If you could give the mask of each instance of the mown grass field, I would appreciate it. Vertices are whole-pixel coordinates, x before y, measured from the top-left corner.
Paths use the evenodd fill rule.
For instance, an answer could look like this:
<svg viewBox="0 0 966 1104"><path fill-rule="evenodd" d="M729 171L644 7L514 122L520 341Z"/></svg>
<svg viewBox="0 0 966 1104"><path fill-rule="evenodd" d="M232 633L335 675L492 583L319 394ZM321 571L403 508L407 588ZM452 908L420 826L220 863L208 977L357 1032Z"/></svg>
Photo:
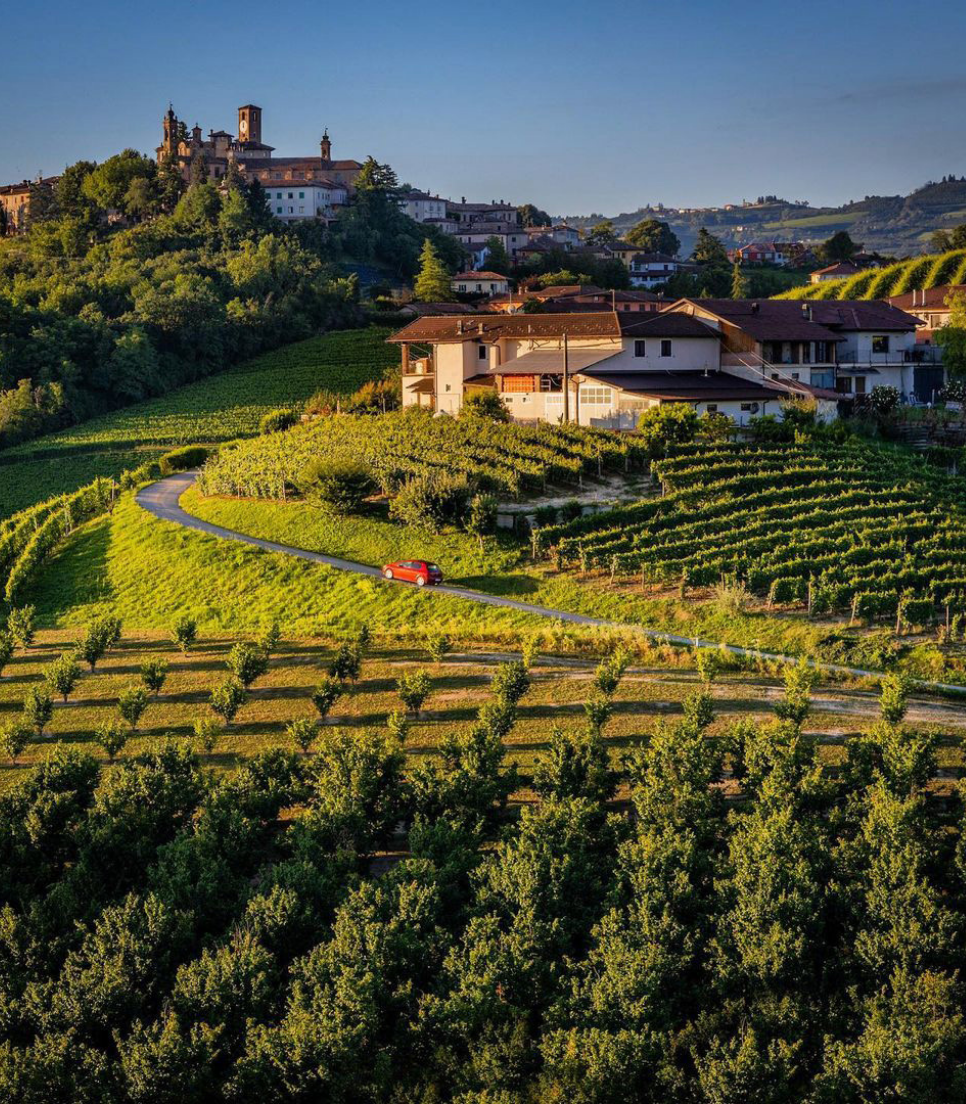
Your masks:
<svg viewBox="0 0 966 1104"><path fill-rule="evenodd" d="M138 753L159 737L171 735L192 739L193 721L204 716L216 720L207 703L210 691L228 676L225 657L235 638L206 635L184 656L163 632L126 632L119 646L102 661L93 675L86 671L67 704L58 701L44 738L32 740L16 764L0 761L0 791L9 788L56 745L84 749L107 761L93 737L96 728L116 718L118 693L139 681L139 664L155 658L169 662L168 680L127 742L120 758ZM423 667L431 677L433 690L419 717L412 719L406 748L412 756L434 755L446 733L472 722L477 709L490 697L489 681L502 655L474 649L454 651L437 664L417 644L401 647L376 643L366 655L360 678L334 708L327 723L334 727L378 728L390 712L401 708L395 685L401 673ZM246 756L272 746L290 746L284 726L296 717L318 718L310 698L333 654L336 640L328 637L283 640L267 674L252 687L249 700L210 754L197 748L217 770L229 769ZM521 703L519 720L508 742L509 760L527 775L546 747L551 725L575 729L586 724L582 704L591 696L592 656L542 656L532 670L533 686ZM615 755L644 741L657 725L680 716L684 698L700 686L693 670L660 666L654 653L644 665L631 667L615 697L615 710L604 734ZM864 729L876 719L876 696L865 689L817 689L808 728L823 742L823 759L837 763L846 735ZM31 649L18 652L0 680L0 716L5 723L16 715L29 688L41 685L45 666L78 641L78 630L42 631ZM781 694L780 681L773 673L750 673L722 678L712 687L719 731L743 716L767 717ZM939 724L950 734L940 760L946 768L960 765L956 721L966 725L966 714L957 716L952 706L913 706L912 715L920 723Z"/></svg>
<svg viewBox="0 0 966 1104"><path fill-rule="evenodd" d="M335 332L289 345L158 398L98 417L68 430L43 437L0 453L0 518L56 494L75 489L97 476L114 476L179 444L220 442L257 433L259 420L267 411L284 406L300 406L318 389L349 394L371 379L379 378L398 361L398 351L384 343L389 329L375 327L359 330Z"/></svg>

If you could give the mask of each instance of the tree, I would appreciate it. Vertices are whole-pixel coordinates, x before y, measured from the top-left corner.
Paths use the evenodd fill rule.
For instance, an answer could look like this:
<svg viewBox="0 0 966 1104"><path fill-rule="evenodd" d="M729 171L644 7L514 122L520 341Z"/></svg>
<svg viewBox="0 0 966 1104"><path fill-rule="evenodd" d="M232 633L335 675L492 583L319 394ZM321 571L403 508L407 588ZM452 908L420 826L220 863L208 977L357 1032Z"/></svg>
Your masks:
<svg viewBox="0 0 966 1104"><path fill-rule="evenodd" d="M241 188L228 189L224 197L218 217L218 229L224 239L231 244L236 246L253 232L255 225L247 195Z"/></svg>
<svg viewBox="0 0 966 1104"><path fill-rule="evenodd" d="M15 765L29 742L31 727L21 719L16 718L3 725L0 729L0 749Z"/></svg>
<svg viewBox="0 0 966 1104"><path fill-rule="evenodd" d="M332 708L342 695L346 692L344 683L338 679L326 677L318 684L312 696L312 701L322 720L327 718Z"/></svg>
<svg viewBox="0 0 966 1104"><path fill-rule="evenodd" d="M587 234L585 240L588 246L598 248L614 243L617 239L617 234L612 220L606 219L594 225Z"/></svg>
<svg viewBox="0 0 966 1104"><path fill-rule="evenodd" d="M442 662L446 654L451 650L452 644L448 636L443 633L431 633L426 639L426 650L429 657L434 663L438 664Z"/></svg>
<svg viewBox="0 0 966 1104"><path fill-rule="evenodd" d="M748 298L750 292L750 283L748 279L745 275L740 264L736 262L733 267L732 272L731 298L736 300Z"/></svg>
<svg viewBox="0 0 966 1104"><path fill-rule="evenodd" d="M378 162L370 155L365 161L354 183L356 192L370 192L393 193L399 189L398 177L390 165Z"/></svg>
<svg viewBox="0 0 966 1104"><path fill-rule="evenodd" d="M14 608L10 610L7 620L7 629L17 644L25 649L29 648L34 639L34 627L35 607L31 605L20 608Z"/></svg>
<svg viewBox="0 0 966 1104"><path fill-rule="evenodd" d="M112 645L116 627L114 618L98 618L89 624L86 630L85 635L78 649L78 655L89 665L91 672L95 671L97 663L102 659Z"/></svg>
<svg viewBox="0 0 966 1104"><path fill-rule="evenodd" d="M510 422L510 413L505 403L495 388L487 386L468 391L464 396L460 410L460 416L478 416L504 423Z"/></svg>
<svg viewBox="0 0 966 1104"><path fill-rule="evenodd" d="M657 458L664 455L669 445L677 443L684 444L693 440L700 426L699 416L691 405L686 403L669 403L646 410L641 416L638 423L638 431L641 437L641 443L651 458Z"/></svg>
<svg viewBox="0 0 966 1104"><path fill-rule="evenodd" d="M247 690L256 680L264 675L268 669L268 656L261 648L254 644L248 643L238 643L231 648L226 662L229 669L241 685Z"/></svg>
<svg viewBox="0 0 966 1104"><path fill-rule="evenodd" d="M841 261L850 261L861 246L853 242L848 232L844 230L840 230L832 235L819 249L821 259L830 264Z"/></svg>
<svg viewBox="0 0 966 1104"><path fill-rule="evenodd" d="M51 695L46 689L35 687L28 691L23 704L23 719L36 733L38 738L42 738L46 727L53 715L53 703Z"/></svg>
<svg viewBox="0 0 966 1104"><path fill-rule="evenodd" d="M486 240L487 255L485 263L487 270L503 275L508 275L511 270L512 263L503 242L500 237L492 236Z"/></svg>
<svg viewBox="0 0 966 1104"><path fill-rule="evenodd" d="M197 641L197 622L187 615L182 615L175 622L172 628L172 638L185 655Z"/></svg>
<svg viewBox="0 0 966 1104"><path fill-rule="evenodd" d="M15 652L16 643L10 630L0 631L0 678L10 662Z"/></svg>
<svg viewBox="0 0 966 1104"><path fill-rule="evenodd" d="M192 158L189 169L189 191L200 185L204 185L208 183L209 179L209 174L206 156L203 152L197 151Z"/></svg>
<svg viewBox="0 0 966 1104"><path fill-rule="evenodd" d="M908 698L914 684L908 677L898 674L890 674L882 678L880 688L880 709L883 720L891 725L898 725L903 719L907 709Z"/></svg>
<svg viewBox="0 0 966 1104"><path fill-rule="evenodd" d="M647 218L638 223L625 235L625 239L629 244L639 246L644 252L659 252L675 257L680 249L680 241L670 228L669 224L654 218Z"/></svg>
<svg viewBox="0 0 966 1104"><path fill-rule="evenodd" d="M231 725L240 708L248 701L248 695L244 687L236 680L232 678L227 680L210 694L209 704L212 710L223 719L226 725Z"/></svg>
<svg viewBox="0 0 966 1104"><path fill-rule="evenodd" d="M596 730L592 729L585 733L569 734L555 726L551 731L548 750L544 758L538 763L534 774L533 787L541 797L561 799L578 798L601 804L609 800L616 790L617 776L610 768L609 751Z"/></svg>
<svg viewBox="0 0 966 1104"><path fill-rule="evenodd" d="M144 218L157 213L161 207L161 196L158 188L156 176L139 176L132 179L125 193L123 206L126 213L137 218Z"/></svg>
<svg viewBox="0 0 966 1104"><path fill-rule="evenodd" d="M950 309L950 316L947 325L939 329L936 335L936 341L942 349L943 363L950 376L960 379L966 377L966 294L958 291L948 295L945 302Z"/></svg>
<svg viewBox="0 0 966 1104"><path fill-rule="evenodd" d="M142 178L152 182L156 174L155 162L132 149L127 149L118 154L110 157L85 176L81 185L81 194L102 210L124 211L127 198L134 180Z"/></svg>
<svg viewBox="0 0 966 1104"><path fill-rule="evenodd" d="M50 689L62 696L65 704L81 675L81 670L73 654L65 653L49 665L44 674L45 681Z"/></svg>
<svg viewBox="0 0 966 1104"><path fill-rule="evenodd" d="M318 724L306 718L299 718L289 723L286 727L286 733L289 738L305 756L318 735Z"/></svg>
<svg viewBox="0 0 966 1104"><path fill-rule="evenodd" d="M464 525L467 532L477 537L481 553L484 549L484 537L494 531L497 522L498 500L495 496L478 493L471 499Z"/></svg>
<svg viewBox="0 0 966 1104"><path fill-rule="evenodd" d="M162 660L155 659L144 662L140 666L140 676L145 687L157 697L165 683L168 671L168 663Z"/></svg>
<svg viewBox="0 0 966 1104"><path fill-rule="evenodd" d="M429 675L425 670L420 669L412 672L404 672L397 681L397 692L407 711L418 717L425 702L431 693L432 685Z"/></svg>
<svg viewBox="0 0 966 1104"><path fill-rule="evenodd" d="M298 490L312 504L336 513L347 514L358 512L366 498L374 492L376 484L371 467L362 460L352 459L337 460L320 458L314 458L308 462L298 478Z"/></svg>
<svg viewBox="0 0 966 1104"><path fill-rule="evenodd" d="M116 757L124 748L128 739L128 734L118 722L111 721L103 724L96 729L94 735L95 742L104 750L108 757L109 761L113 762Z"/></svg>
<svg viewBox="0 0 966 1104"><path fill-rule="evenodd" d="M136 731L139 723L149 704L148 694L144 687L139 685L134 685L123 691L118 697L118 710L121 717L130 727L131 731Z"/></svg>
<svg viewBox="0 0 966 1104"><path fill-rule="evenodd" d="M497 668L491 681L491 688L500 706L515 706L530 689L531 677L528 670L522 661L512 660L500 664Z"/></svg>
<svg viewBox="0 0 966 1104"><path fill-rule="evenodd" d="M454 297L451 285L451 277L432 242L427 238L424 243L420 258L420 269L415 281L414 296L418 301L431 302L440 302L451 301Z"/></svg>
<svg viewBox="0 0 966 1104"><path fill-rule="evenodd" d="M270 657L277 651L281 638L281 631L280 626L277 620L273 620L261 635L258 642L259 646L266 655Z"/></svg>
<svg viewBox="0 0 966 1104"><path fill-rule="evenodd" d="M552 222L551 216L547 212L528 203L522 205L517 208L520 218L521 224L525 227L538 227L549 226Z"/></svg>
<svg viewBox="0 0 966 1104"><path fill-rule="evenodd" d="M356 681L359 677L361 670L361 654L357 644L350 642L343 642L328 667L328 674L341 682L350 681Z"/></svg>
<svg viewBox="0 0 966 1104"><path fill-rule="evenodd" d="M713 235L705 228L701 226L692 255L693 261L707 265L726 265L728 261L726 250L719 239Z"/></svg>
<svg viewBox="0 0 966 1104"><path fill-rule="evenodd" d="M207 717L195 719L192 727L193 735L201 744L206 753L210 755L215 750L221 734L221 728L216 721Z"/></svg>

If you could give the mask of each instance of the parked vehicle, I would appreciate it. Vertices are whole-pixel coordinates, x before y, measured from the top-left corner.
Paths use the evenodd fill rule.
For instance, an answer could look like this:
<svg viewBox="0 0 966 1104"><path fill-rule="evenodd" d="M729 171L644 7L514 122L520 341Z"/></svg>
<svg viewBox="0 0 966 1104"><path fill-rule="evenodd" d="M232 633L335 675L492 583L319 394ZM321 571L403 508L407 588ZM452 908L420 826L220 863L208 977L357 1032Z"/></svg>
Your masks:
<svg viewBox="0 0 966 1104"><path fill-rule="evenodd" d="M388 580L396 579L403 581L413 582L420 587L427 585L437 585L443 582L443 576L441 570L436 564L426 561L396 561L386 565L382 569L383 576Z"/></svg>

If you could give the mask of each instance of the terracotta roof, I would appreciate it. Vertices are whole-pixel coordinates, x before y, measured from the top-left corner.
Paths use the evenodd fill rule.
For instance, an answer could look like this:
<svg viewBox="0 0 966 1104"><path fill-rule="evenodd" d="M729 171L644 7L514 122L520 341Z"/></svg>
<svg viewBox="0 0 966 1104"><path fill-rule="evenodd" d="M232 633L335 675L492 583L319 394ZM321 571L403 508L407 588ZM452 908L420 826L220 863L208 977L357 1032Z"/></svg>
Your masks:
<svg viewBox="0 0 966 1104"><path fill-rule="evenodd" d="M545 287L527 289L525 294L538 299L544 299L603 293L605 290L594 285L550 285Z"/></svg>
<svg viewBox="0 0 966 1104"><path fill-rule="evenodd" d="M354 160L324 160L320 157L271 157L254 159L250 162L245 162L250 171L275 168L292 168L303 165L314 170L322 169L339 170L362 169L362 164ZM240 156L239 160L244 162L244 158Z"/></svg>
<svg viewBox="0 0 966 1104"><path fill-rule="evenodd" d="M504 275L489 271L469 271L459 273L452 277L453 281L464 279L468 280L474 279L506 281L508 278Z"/></svg>
<svg viewBox="0 0 966 1104"><path fill-rule="evenodd" d="M474 340L494 341L500 338L536 338L559 337L565 334L571 337L620 337L620 325L615 311L595 313L563 314L515 314L469 315L464 318L423 318L414 321L386 340L396 343L411 342L450 343Z"/></svg>
<svg viewBox="0 0 966 1104"><path fill-rule="evenodd" d="M836 275L847 276L854 275L863 270L850 262L838 262L814 271L809 274L813 276L820 275Z"/></svg>
<svg viewBox="0 0 966 1104"><path fill-rule="evenodd" d="M890 305L905 310L916 310L923 309L943 311L949 309L944 302L949 295L966 295L966 285L941 285L928 289L909 292L899 295L889 297L887 301Z"/></svg>
<svg viewBox="0 0 966 1104"><path fill-rule="evenodd" d="M738 327L757 340L842 340L840 332L880 330L909 331L914 330L917 319L883 301L774 300L682 299L671 307L685 309L688 304L693 304Z"/></svg>
<svg viewBox="0 0 966 1104"><path fill-rule="evenodd" d="M586 377L624 391L647 395L671 401L781 401L786 392L723 372L677 371L617 372L589 369L582 373Z"/></svg>

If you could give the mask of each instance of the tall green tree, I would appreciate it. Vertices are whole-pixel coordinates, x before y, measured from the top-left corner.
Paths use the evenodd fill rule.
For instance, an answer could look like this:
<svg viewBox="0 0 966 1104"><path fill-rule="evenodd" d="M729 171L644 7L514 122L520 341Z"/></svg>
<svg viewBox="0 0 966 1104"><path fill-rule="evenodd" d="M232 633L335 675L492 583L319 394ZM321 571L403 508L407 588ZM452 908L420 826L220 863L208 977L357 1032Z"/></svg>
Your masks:
<svg viewBox="0 0 966 1104"><path fill-rule="evenodd" d="M451 285L451 276L439 256L432 242L427 238L424 243L420 259L420 268L415 283L414 292L416 300L426 302L442 302L454 300L454 296Z"/></svg>
<svg viewBox="0 0 966 1104"><path fill-rule="evenodd" d="M668 223L654 218L647 218L635 225L625 236L625 240L632 245L640 246L643 251L664 253L673 256L677 255L680 248L680 240L671 229Z"/></svg>

